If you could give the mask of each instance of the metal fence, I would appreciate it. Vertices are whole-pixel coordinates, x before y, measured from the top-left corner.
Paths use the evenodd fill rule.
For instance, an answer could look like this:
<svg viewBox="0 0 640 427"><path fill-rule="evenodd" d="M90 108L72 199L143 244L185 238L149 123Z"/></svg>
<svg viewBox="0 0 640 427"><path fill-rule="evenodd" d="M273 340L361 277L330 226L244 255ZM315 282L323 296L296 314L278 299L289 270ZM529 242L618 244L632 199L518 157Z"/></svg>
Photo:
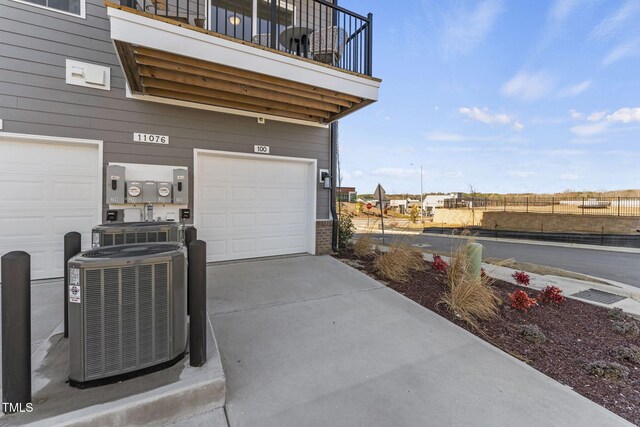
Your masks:
<svg viewBox="0 0 640 427"><path fill-rule="evenodd" d="M294 54L303 58L330 65L349 71L372 76L373 14L360 15L326 0L121 0L122 5L137 9L183 23L192 25L243 41Z"/></svg>
<svg viewBox="0 0 640 427"><path fill-rule="evenodd" d="M628 217L640 217L640 197L585 197L577 198L537 197L528 197L476 198L451 199L445 200L444 208L453 209L475 209L485 211L523 212L538 213L609 216Z"/></svg>

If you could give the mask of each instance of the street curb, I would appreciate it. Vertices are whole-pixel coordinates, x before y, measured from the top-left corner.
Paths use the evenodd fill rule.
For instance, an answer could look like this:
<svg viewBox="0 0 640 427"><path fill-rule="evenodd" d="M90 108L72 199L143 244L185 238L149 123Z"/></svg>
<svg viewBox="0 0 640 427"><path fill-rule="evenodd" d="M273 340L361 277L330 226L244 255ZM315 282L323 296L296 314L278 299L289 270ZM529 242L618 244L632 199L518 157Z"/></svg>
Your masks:
<svg viewBox="0 0 640 427"><path fill-rule="evenodd" d="M468 236L464 236L449 234L434 234L415 231L405 231L385 230L385 234L402 234L409 235L428 236L438 238L471 239L478 241L492 241L506 243L511 243L531 245L546 246L563 247L579 249L594 250L611 252L628 253L635 253L640 254L640 248L627 248L611 246L590 245L573 243L561 243L557 242L541 241L522 239L515 239L488 237ZM369 230L363 229L356 229L356 234L369 233ZM381 230L375 230L375 234L381 234Z"/></svg>

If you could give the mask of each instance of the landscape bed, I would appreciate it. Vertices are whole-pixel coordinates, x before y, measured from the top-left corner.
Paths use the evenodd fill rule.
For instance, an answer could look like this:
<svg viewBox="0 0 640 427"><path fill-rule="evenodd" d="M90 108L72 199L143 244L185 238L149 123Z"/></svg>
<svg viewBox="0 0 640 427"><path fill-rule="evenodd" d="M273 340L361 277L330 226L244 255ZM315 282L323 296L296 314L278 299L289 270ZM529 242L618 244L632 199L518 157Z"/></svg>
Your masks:
<svg viewBox="0 0 640 427"><path fill-rule="evenodd" d="M445 273L436 271L430 262L425 261L426 269L412 271L410 279L404 282L389 280L381 277L375 267L375 260L379 253L358 258L350 248L336 254L336 258L382 282L387 286L481 338L597 403L635 424L640 425L640 337L640 322L616 311L568 299L557 305L539 303L525 312L511 308L509 294L524 289L532 297L538 299L541 292L497 280L490 282L502 301L498 309L498 315L490 320L478 320L476 328L461 320L440 300L448 287ZM626 378L620 379L606 378L593 373L609 375L626 374ZM608 363L603 369L598 362ZM540 331L545 337L538 337Z"/></svg>

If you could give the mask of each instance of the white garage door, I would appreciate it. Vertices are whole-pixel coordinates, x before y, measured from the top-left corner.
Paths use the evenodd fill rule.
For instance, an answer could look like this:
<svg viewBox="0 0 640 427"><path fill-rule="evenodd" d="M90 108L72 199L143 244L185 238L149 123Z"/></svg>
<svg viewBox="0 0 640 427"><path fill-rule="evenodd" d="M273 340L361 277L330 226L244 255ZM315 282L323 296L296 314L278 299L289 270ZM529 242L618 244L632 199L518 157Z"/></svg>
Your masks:
<svg viewBox="0 0 640 427"><path fill-rule="evenodd" d="M68 144L50 141L35 142L28 140L0 136L0 255L16 250L22 250L31 254L31 269L32 279L63 277L63 248L64 234L75 230L82 234L83 249L90 247L90 229L100 222L100 189L99 148L98 144Z"/></svg>
<svg viewBox="0 0 640 427"><path fill-rule="evenodd" d="M196 152L195 224L198 229L198 238L207 242L208 261L218 261L309 252L315 253L315 160L293 160L262 156L239 157L232 155Z"/></svg>

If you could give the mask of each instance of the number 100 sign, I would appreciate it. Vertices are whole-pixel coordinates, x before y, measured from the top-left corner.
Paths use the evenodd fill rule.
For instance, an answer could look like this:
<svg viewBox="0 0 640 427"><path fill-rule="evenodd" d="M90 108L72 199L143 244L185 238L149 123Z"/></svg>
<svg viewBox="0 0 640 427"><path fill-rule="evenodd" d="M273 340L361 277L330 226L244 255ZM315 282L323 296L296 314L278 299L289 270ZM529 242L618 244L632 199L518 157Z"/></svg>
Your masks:
<svg viewBox="0 0 640 427"><path fill-rule="evenodd" d="M169 144L169 136L165 135L148 134L142 133L134 133L133 138L134 142L141 142L161 144Z"/></svg>

